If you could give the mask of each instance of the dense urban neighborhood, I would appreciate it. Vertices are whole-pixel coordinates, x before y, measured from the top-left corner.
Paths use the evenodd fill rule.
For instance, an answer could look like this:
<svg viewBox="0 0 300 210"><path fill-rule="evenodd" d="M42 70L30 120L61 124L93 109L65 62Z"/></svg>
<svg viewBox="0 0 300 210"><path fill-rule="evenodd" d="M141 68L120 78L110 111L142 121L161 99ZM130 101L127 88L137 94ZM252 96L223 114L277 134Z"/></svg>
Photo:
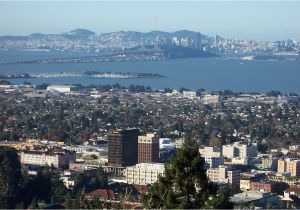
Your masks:
<svg viewBox="0 0 300 210"><path fill-rule="evenodd" d="M300 26L300 1L184 1L173 0L137 1L122 0L114 1L0 1L0 209L106 209L233 209L249 210L278 209L300 209Z"/></svg>
<svg viewBox="0 0 300 210"><path fill-rule="evenodd" d="M300 44L294 40L263 41L243 40L236 38L224 38L218 35L212 36L204 35L198 32L183 30L170 33L169 32L153 31L145 33L133 31L123 31L97 34L91 31L84 29L77 29L67 33L57 34L43 34L37 33L26 36L4 36L0 37L0 49L5 50L22 50L45 51L61 51L80 52L101 53L97 55L81 56L76 58L52 59L25 61L18 62L32 63L75 62L73 63L90 62L115 61L158 60L164 60L170 58L186 58L203 57L226 56L237 56L244 60L263 59L273 60L278 59L287 59L292 60L299 59Z"/></svg>
<svg viewBox="0 0 300 210"><path fill-rule="evenodd" d="M229 90L213 92L202 89L194 90L183 88L176 90L169 89L157 90L139 85L122 86L118 84L112 85L50 85L46 84L34 85L27 83L16 85L6 81L0 81L0 163L5 169L0 174L0 181L9 185L0 185L0 208L165 208L299 208L300 180L300 97L296 93L284 94L273 90L264 94L252 93L235 93Z"/></svg>

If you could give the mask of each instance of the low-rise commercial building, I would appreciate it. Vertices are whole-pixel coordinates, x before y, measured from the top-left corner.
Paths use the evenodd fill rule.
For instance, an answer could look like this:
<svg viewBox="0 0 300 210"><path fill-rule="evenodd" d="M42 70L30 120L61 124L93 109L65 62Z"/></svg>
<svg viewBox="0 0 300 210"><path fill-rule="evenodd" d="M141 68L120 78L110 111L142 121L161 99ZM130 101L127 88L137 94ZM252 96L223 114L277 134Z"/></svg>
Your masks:
<svg viewBox="0 0 300 210"><path fill-rule="evenodd" d="M71 91L71 87L73 86L65 85L49 85L47 88L48 91L55 91L63 93L67 93Z"/></svg>
<svg viewBox="0 0 300 210"><path fill-rule="evenodd" d="M269 192L279 194L283 194L283 192L288 186L287 184L280 182L264 181L260 181L258 182L251 182L250 185L250 190L257 191Z"/></svg>
<svg viewBox="0 0 300 210"><path fill-rule="evenodd" d="M249 191L245 192L239 193L233 195L230 199L231 203L232 202L238 207L239 204L243 203L243 205L253 205L257 207L260 207L265 208L267 204L273 205L274 206L278 206L280 203L280 198L278 195L274 195L268 192L254 191Z"/></svg>
<svg viewBox="0 0 300 210"><path fill-rule="evenodd" d="M215 104L219 103L220 99L220 96L218 95L204 94L206 95L202 95L201 99L202 103L207 104Z"/></svg>
<svg viewBox="0 0 300 210"><path fill-rule="evenodd" d="M241 173L240 180L240 190L244 191L248 191L251 189L250 185L251 187L251 182L258 181L259 181L265 178L266 176L265 174L261 173Z"/></svg>

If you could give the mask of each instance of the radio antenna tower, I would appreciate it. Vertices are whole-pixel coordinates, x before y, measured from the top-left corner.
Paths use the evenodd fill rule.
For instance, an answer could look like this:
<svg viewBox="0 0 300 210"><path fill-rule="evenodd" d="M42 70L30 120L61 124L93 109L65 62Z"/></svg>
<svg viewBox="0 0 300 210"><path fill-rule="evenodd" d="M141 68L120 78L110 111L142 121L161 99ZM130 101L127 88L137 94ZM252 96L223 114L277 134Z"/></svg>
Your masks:
<svg viewBox="0 0 300 210"><path fill-rule="evenodd" d="M158 29L158 18L156 16L155 19L154 30L157 31Z"/></svg>

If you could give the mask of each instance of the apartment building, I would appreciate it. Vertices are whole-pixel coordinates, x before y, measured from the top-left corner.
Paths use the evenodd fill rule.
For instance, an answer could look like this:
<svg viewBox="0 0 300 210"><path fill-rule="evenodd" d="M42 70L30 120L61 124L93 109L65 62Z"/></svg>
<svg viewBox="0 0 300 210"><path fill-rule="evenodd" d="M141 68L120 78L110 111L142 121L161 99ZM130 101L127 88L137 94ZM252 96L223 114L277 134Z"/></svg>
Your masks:
<svg viewBox="0 0 300 210"><path fill-rule="evenodd" d="M292 177L299 177L300 175L300 160L296 159L284 159L286 160L281 159L279 160L278 161L278 166L277 171L280 173L286 172L290 172Z"/></svg>

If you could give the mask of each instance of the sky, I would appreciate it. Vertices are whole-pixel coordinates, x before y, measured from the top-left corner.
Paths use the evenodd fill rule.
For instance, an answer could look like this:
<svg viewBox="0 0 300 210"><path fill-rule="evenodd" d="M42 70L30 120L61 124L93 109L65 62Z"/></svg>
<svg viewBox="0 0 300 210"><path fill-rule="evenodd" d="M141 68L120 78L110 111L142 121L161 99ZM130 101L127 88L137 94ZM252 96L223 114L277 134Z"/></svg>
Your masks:
<svg viewBox="0 0 300 210"><path fill-rule="evenodd" d="M49 2L42 0L30 1L6 1L0 0L0 35L25 35L33 33L61 33L70 31L79 28L89 29L97 33L113 32L122 30L127 31L131 30L145 32L156 30L166 31L170 32L184 29L196 31L206 35L213 35L218 34L226 38L237 38L251 40L269 40L269 41L290 39L300 41L300 1L246 1L167 1L123 1L55 1Z"/></svg>

